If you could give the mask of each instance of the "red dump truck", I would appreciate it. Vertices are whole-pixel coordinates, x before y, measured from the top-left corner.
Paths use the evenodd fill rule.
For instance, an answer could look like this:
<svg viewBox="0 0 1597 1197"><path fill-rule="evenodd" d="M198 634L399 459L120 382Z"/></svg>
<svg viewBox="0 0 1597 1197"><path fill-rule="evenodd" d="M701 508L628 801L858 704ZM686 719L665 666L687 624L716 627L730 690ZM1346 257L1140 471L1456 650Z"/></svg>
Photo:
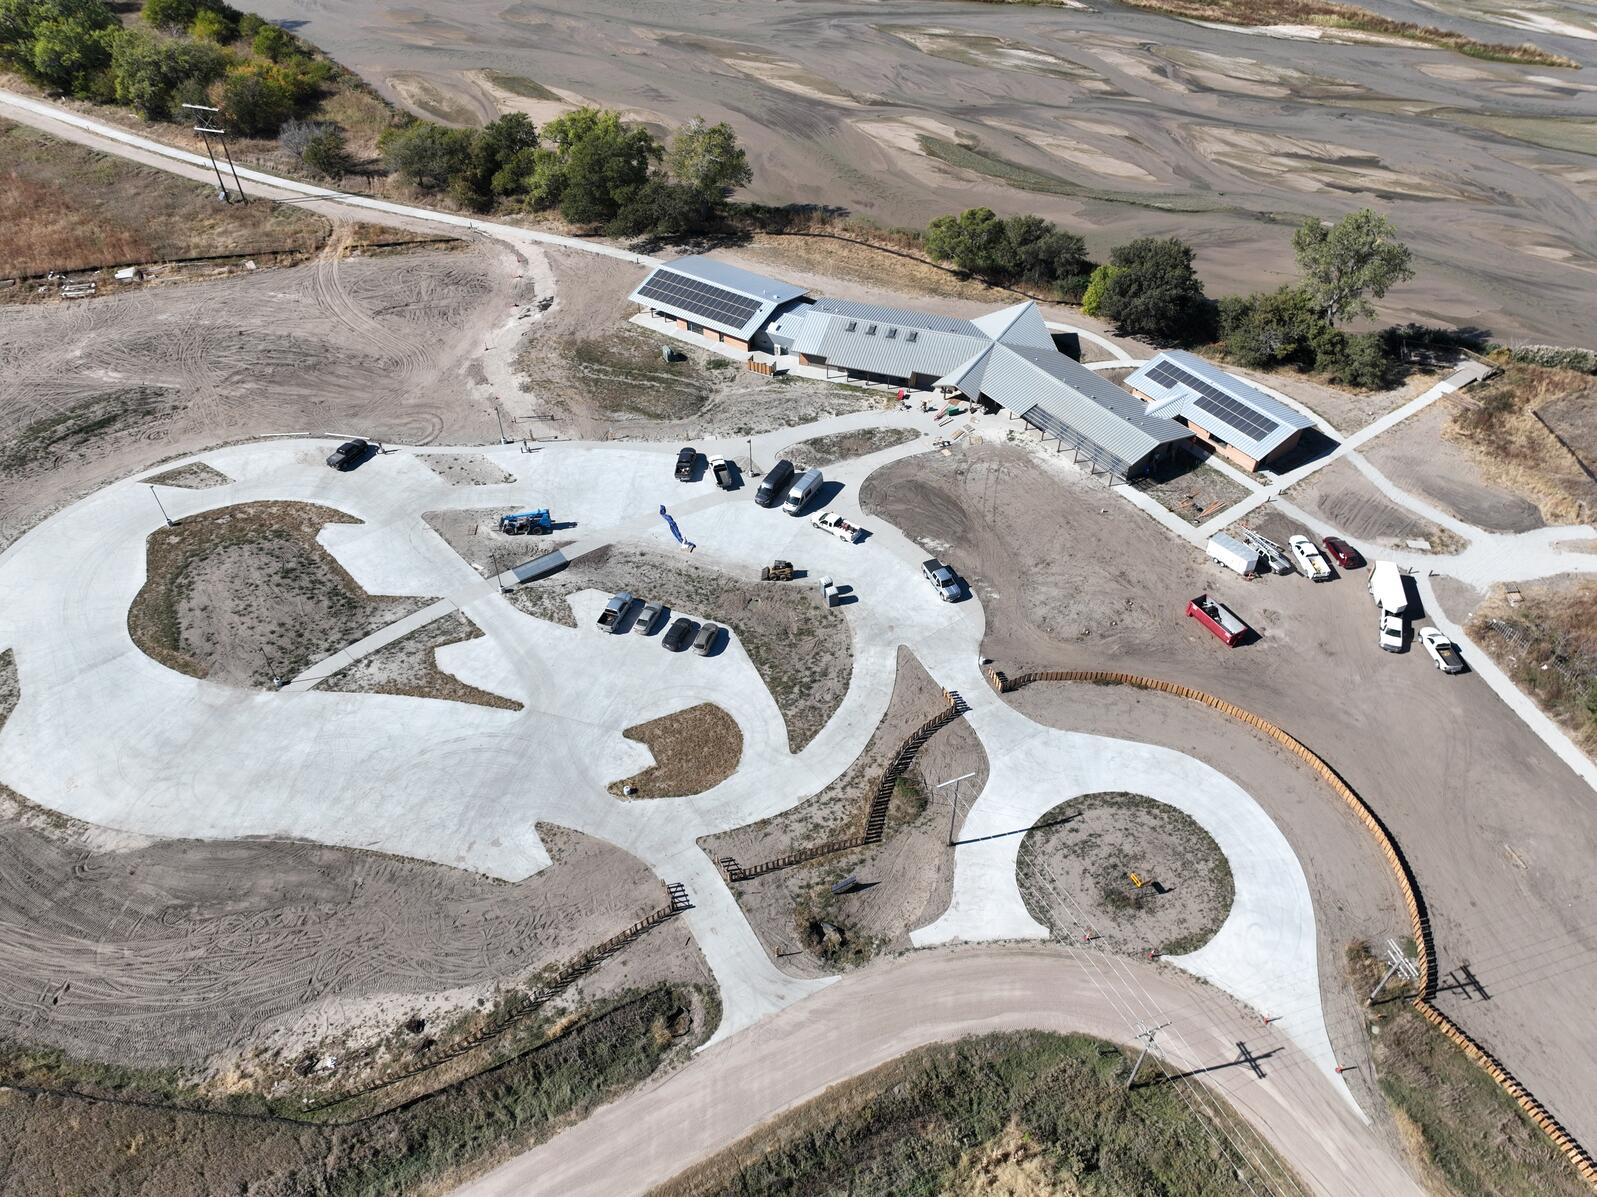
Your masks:
<svg viewBox="0 0 1597 1197"><path fill-rule="evenodd" d="M1195 618L1226 645L1232 647L1245 640L1251 633L1250 627L1224 604L1212 599L1206 593L1190 599L1187 609L1188 616Z"/></svg>

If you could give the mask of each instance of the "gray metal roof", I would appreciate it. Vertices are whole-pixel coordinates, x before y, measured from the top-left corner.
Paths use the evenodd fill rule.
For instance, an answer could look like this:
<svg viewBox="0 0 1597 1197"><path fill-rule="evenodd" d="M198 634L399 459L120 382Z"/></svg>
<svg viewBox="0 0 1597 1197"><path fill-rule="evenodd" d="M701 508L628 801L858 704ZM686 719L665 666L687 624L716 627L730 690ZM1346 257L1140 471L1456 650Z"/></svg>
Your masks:
<svg viewBox="0 0 1597 1197"><path fill-rule="evenodd" d="M982 394L1023 417L1037 409L1078 432L1127 465L1133 465L1160 446L1190 439L1190 431L1172 420L1149 414L1142 402L1113 383L1057 351L1001 346L996 347L982 383Z"/></svg>
<svg viewBox="0 0 1597 1197"><path fill-rule="evenodd" d="M821 299L813 307L813 311L834 313L848 317L889 325L976 337L987 336L976 324L969 320L912 310L875 305L843 300Z"/></svg>
<svg viewBox="0 0 1597 1197"><path fill-rule="evenodd" d="M1125 383L1150 397L1149 412L1157 416L1180 417L1216 435L1256 459L1262 459L1299 431L1310 427L1314 420L1191 352L1165 351L1133 372ZM1171 377L1177 371L1187 373L1230 401L1216 401L1213 396L1206 396L1186 382Z"/></svg>
<svg viewBox="0 0 1597 1197"><path fill-rule="evenodd" d="M686 318L694 322L746 340L766 322L777 307L805 295L805 288L757 274L701 255L691 255L660 265L628 297L634 302Z"/></svg>
<svg viewBox="0 0 1597 1197"><path fill-rule="evenodd" d="M907 378L916 373L938 378L987 348L992 342L971 324L968 332L945 331L885 318L882 313L895 311L889 308L839 312L823 307L824 301L809 308L804 325L793 343L793 352L824 359L829 365L844 369Z"/></svg>

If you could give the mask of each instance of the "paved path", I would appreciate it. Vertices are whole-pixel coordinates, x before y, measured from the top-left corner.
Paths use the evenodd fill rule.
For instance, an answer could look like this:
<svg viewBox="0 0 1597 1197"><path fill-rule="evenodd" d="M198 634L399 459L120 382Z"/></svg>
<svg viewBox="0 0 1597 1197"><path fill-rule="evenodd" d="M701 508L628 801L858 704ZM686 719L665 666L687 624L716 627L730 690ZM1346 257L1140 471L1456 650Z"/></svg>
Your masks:
<svg viewBox="0 0 1597 1197"><path fill-rule="evenodd" d="M1158 1041L1172 1073L1204 1068L1198 1083L1178 1082L1197 1109L1208 1107L1208 1091L1220 1094L1292 1164L1311 1192L1328 1197L1421 1197L1422 1192L1399 1161L1370 1134L1318 1069L1308 1065L1295 1046L1206 987L1134 961L1111 962L1087 948L1011 948L915 953L854 971L825 992L766 1021L756 1036L740 1036L703 1052L682 1070L647 1083L547 1142L458 1190L459 1197L629 1197L641 1194L744 1137L766 1120L822 1094L829 1087L926 1044L982 1033L1030 1028L1091 1034L1122 1043L1131 1042L1138 1020L1174 1018L1184 1033ZM1239 1041L1262 1059L1263 1079L1236 1065ZM1258 1182L1261 1197L1274 1191Z"/></svg>

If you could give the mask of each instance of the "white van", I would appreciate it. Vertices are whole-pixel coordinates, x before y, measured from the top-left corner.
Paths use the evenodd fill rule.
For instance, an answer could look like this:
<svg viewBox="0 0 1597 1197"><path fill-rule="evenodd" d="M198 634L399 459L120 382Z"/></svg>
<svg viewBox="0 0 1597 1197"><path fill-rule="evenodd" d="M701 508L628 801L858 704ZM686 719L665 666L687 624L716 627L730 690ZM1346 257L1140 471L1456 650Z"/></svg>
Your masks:
<svg viewBox="0 0 1597 1197"><path fill-rule="evenodd" d="M1382 610L1393 615L1402 615L1408 610L1408 599L1403 577L1396 563L1391 561L1377 561L1372 563L1368 584L1369 591L1373 599Z"/></svg>
<svg viewBox="0 0 1597 1197"><path fill-rule="evenodd" d="M822 471L816 467L807 470L795 480L788 493L783 509L788 515L797 516L818 492L824 481Z"/></svg>

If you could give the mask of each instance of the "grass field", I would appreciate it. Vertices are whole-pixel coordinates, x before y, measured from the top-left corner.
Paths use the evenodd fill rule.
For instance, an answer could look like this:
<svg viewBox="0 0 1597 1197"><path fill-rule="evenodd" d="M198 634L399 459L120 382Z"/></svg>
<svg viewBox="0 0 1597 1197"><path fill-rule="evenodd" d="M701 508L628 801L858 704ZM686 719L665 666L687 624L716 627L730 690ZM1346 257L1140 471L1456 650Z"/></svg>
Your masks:
<svg viewBox="0 0 1597 1197"><path fill-rule="evenodd" d="M653 1193L653 1197L936 1197L944 1195L999 1194L1017 1197L1228 1197L1262 1191L1297 1195L1305 1190L1285 1165L1234 1115L1176 1090L1183 1082L1142 1084L1128 1092L1124 1081L1131 1065L1122 1048L1089 1037L1022 1032L984 1036L922 1049L837 1087ZM1249 1147L1250 1162L1238 1160L1217 1123Z"/></svg>
<svg viewBox="0 0 1597 1197"><path fill-rule="evenodd" d="M654 764L633 776L611 784L609 792L635 800L703 793L733 775L741 758L743 742L742 731L730 715L714 704L704 703L625 729L624 737L645 744L654 758ZM625 794L626 787L633 787L636 793Z"/></svg>
<svg viewBox="0 0 1597 1197"><path fill-rule="evenodd" d="M487 1166L537 1143L649 1076L664 1062L703 1041L714 1019L694 1014L695 1001L686 991L663 987L616 1000L588 1016L544 1029L548 1038L537 1047L420 1102L353 1126L320 1126L172 1111L146 1105L83 1101L11 1092L0 1105L0 1133L8 1145L7 1197L55 1197L62 1193L246 1193L256 1197L378 1197L385 1194L446 1191ZM37 1084L47 1080L132 1101L183 1099L184 1091L169 1077L113 1073L0 1044L0 1066L8 1079Z"/></svg>

